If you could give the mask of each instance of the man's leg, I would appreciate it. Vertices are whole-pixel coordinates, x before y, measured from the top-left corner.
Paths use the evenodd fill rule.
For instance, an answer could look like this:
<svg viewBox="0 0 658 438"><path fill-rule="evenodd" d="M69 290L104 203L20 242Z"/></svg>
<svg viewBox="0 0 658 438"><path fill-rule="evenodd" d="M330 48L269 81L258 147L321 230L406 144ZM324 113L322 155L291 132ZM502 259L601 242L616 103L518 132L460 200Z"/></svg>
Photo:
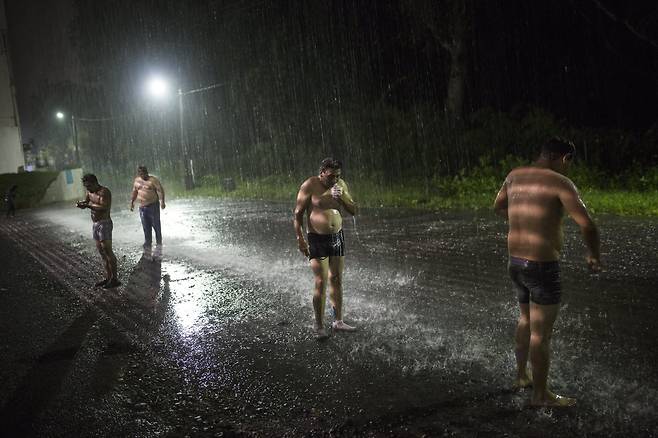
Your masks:
<svg viewBox="0 0 658 438"><path fill-rule="evenodd" d="M513 385L518 388L524 388L532 385L532 380L531 376L528 372L527 367L530 339L530 307L528 303L520 303L520 313L515 333L515 354L517 365L517 376Z"/></svg>
<svg viewBox="0 0 658 438"><path fill-rule="evenodd" d="M344 264L344 256L333 256L329 258L329 278L330 292L329 297L334 317L334 321L331 326L335 330L352 331L356 328L343 323L342 307L343 297L342 283Z"/></svg>
<svg viewBox="0 0 658 438"><path fill-rule="evenodd" d="M101 241L95 240L97 250L101 257L104 268L106 272L105 277L103 280L97 282L94 286L102 286L106 284L111 278L111 268L109 264L109 261L105 253L104 248Z"/></svg>
<svg viewBox="0 0 658 438"><path fill-rule="evenodd" d="M140 207L139 211L140 213L140 217L143 229L145 240L144 246L149 248L152 244L152 230L151 232L152 224L152 215L151 211L149 207Z"/></svg>
<svg viewBox="0 0 658 438"><path fill-rule="evenodd" d="M333 256L329 258L329 284L330 288L329 299L332 306L332 310L335 320L342 320L342 275L344 267L344 256Z"/></svg>
<svg viewBox="0 0 658 438"><path fill-rule="evenodd" d="M326 296L326 288L329 262L327 258L321 259L315 258L310 260L311 268L313 272L314 278L313 305L315 318L315 327L316 331L324 330L324 326L323 322L324 318L324 308Z"/></svg>
<svg viewBox="0 0 658 438"><path fill-rule="evenodd" d="M113 252L112 247L112 240L104 240L100 242L107 261L109 280L104 287L109 288L118 286L120 283L117 277L117 260Z"/></svg>
<svg viewBox="0 0 658 438"><path fill-rule="evenodd" d="M550 343L553 326L559 310L559 304L541 305L531 302L530 307L530 347L529 349L533 375L533 392L531 404L537 406L570 406L575 404L575 399L568 398L554 394L548 388L547 379L550 366Z"/></svg>
<svg viewBox="0 0 658 438"><path fill-rule="evenodd" d="M160 220L160 209L159 204L156 203L153 207L153 218L152 223L153 229L155 233L156 239L156 245L162 245L161 223Z"/></svg>

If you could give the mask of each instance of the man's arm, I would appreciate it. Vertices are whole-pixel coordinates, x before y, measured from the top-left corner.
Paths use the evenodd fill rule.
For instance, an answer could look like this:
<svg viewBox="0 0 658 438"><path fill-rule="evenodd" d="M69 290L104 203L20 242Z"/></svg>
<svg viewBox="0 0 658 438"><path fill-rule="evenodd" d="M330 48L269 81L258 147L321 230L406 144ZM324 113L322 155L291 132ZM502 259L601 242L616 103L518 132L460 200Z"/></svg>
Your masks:
<svg viewBox="0 0 658 438"><path fill-rule="evenodd" d="M294 213L294 218L293 223L297 241L299 250L308 258L309 254L308 245L304 237L303 230L304 215L309 205L311 197L310 192L308 187L309 185L308 181L303 183L298 193Z"/></svg>
<svg viewBox="0 0 658 438"><path fill-rule="evenodd" d="M133 190L131 196L130 211L133 211L134 209L134 203L138 196L138 191L136 183L134 181L133 186Z"/></svg>
<svg viewBox="0 0 658 438"><path fill-rule="evenodd" d="M508 206L507 183L507 179L506 179L498 193L494 202L494 212L498 215L508 220Z"/></svg>
<svg viewBox="0 0 658 438"><path fill-rule="evenodd" d="M342 189L342 193L338 200L341 204L347 211L349 213L354 216L356 214L357 208L356 204L352 197L350 193L346 182L342 178L339 182L339 185Z"/></svg>
<svg viewBox="0 0 658 438"><path fill-rule="evenodd" d="M560 190L559 195L560 200L566 211L569 215L579 226L589 253L587 258L587 262L591 269L596 271L600 270L600 239L599 232L597 227L591 218L581 198L575 185L569 180L566 177L563 186Z"/></svg>
<svg viewBox="0 0 658 438"><path fill-rule="evenodd" d="M152 177L154 179L154 183L155 189L160 201L161 208L164 209L166 205L165 204L165 193L162 185L158 178Z"/></svg>

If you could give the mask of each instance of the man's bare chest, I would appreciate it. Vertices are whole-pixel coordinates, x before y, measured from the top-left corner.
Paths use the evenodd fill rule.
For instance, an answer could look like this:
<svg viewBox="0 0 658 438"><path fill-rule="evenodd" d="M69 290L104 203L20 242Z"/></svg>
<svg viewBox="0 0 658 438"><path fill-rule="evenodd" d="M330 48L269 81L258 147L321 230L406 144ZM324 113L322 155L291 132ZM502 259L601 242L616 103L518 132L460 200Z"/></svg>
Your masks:
<svg viewBox="0 0 658 438"><path fill-rule="evenodd" d="M154 192L155 188L152 182L148 181L138 181L135 184L135 186L139 192Z"/></svg>

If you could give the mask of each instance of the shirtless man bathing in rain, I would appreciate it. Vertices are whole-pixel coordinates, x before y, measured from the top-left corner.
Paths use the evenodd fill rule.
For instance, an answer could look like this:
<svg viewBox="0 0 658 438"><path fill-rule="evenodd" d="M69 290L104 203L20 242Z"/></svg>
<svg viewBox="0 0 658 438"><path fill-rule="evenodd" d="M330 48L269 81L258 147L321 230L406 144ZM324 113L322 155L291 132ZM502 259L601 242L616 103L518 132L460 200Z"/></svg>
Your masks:
<svg viewBox="0 0 658 438"><path fill-rule="evenodd" d="M111 203L111 193L109 189L100 185L99 184L96 176L92 174L87 174L82 177L82 182L87 192L85 200L77 202L76 206L81 209L89 208L91 212L91 218L93 223L92 232L93 239L95 240L97 249L103 260L106 272L106 278L96 283L96 287L101 286L106 289L117 287L121 284L117 277L117 260L112 250L112 236L113 224L110 217Z"/></svg>
<svg viewBox="0 0 658 438"><path fill-rule="evenodd" d="M344 238L342 228L342 218L340 210L343 209L353 216L356 212L356 205L349 192L347 185L341 178L341 162L332 158L326 158L321 162L319 176L310 177L302 184L298 193L294 215L294 228L300 252L309 258L315 281L313 297L313 304L315 316L315 328L317 339L323 339L328 336L324 326L324 311L327 282L331 288L329 296L332 307L334 319L332 326L333 330L354 331L355 327L350 326L343 322L342 303L342 277L344 265ZM302 228L305 214L307 219L308 243L305 238Z"/></svg>
<svg viewBox="0 0 658 438"><path fill-rule="evenodd" d="M515 335L517 371L515 387L533 387L530 405L534 406L563 407L575 405L577 400L552 393L548 388L547 380L550 362L550 343L553 326L558 313L561 294L559 259L563 239L562 222L565 211L579 225L588 251L586 262L592 271L600 271L600 244L598 230L588 213L573 182L564 175L572 162L575 149L573 144L557 137L547 142L542 148L539 159L533 165L512 170L506 178L497 196L494 206L496 213L506 218L509 224L508 239L509 262L508 269L511 278L518 291L520 314ZM528 358L532 366L532 375L527 369Z"/></svg>
<svg viewBox="0 0 658 438"><path fill-rule="evenodd" d="M144 250L150 250L152 245L152 236L154 230L156 239L156 255L159 255L162 243L162 238L160 216L160 209L165 209L165 192L159 179L149 174L148 169L144 166L139 166L137 170L137 177L134 179L130 205L130 211L134 211L134 204L137 199L140 205L139 209L140 217L145 237Z"/></svg>

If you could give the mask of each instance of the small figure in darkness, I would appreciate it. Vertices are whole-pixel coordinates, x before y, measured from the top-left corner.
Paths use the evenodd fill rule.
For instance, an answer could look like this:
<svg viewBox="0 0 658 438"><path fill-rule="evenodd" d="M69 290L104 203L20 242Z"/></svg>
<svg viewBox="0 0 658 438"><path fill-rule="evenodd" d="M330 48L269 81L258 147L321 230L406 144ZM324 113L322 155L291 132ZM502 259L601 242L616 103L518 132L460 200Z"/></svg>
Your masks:
<svg viewBox="0 0 658 438"><path fill-rule="evenodd" d="M137 169L137 176L134 180L130 206L130 210L133 212L135 200L139 200L140 205L139 212L145 238L144 249L150 251L152 244L152 229L155 233L156 241L156 252L153 256L157 256L161 250L162 238L160 216L160 208L165 209L165 193L161 183L158 178L149 174L146 166L139 166Z"/></svg>
<svg viewBox="0 0 658 438"><path fill-rule="evenodd" d="M326 158L321 163L318 176L310 177L302 184L298 193L294 215L294 226L299 250L309 259L315 282L313 298L316 338L321 339L328 337L323 323L327 282L330 287L330 297L334 319L332 326L333 330L354 331L355 327L350 326L343 321L342 302L342 277L344 265L344 240L342 224L341 208L353 216L356 212L356 205L349 192L347 184L341 178L342 166L341 162L332 158ZM302 230L305 214L307 220L308 244Z"/></svg>
<svg viewBox="0 0 658 438"><path fill-rule="evenodd" d="M517 290L520 307L520 315L515 334L517 374L514 384L519 388L532 386L533 390L530 405L535 406L561 407L574 406L577 400L555 394L549 390L547 380L550 362L550 342L554 323L558 314L561 292L559 259L563 238L562 224L564 211L579 225L588 251L586 261L591 271L600 272L600 242L598 229L592 220L573 182L564 175L571 164L575 151L573 143L554 137L543 145L539 159L533 165L514 169L508 174L495 200L494 207L496 213L507 219L509 224L508 239L509 262L508 271ZM528 357L532 366L532 375L527 369Z"/></svg>
<svg viewBox="0 0 658 438"><path fill-rule="evenodd" d="M117 287L121 284L117 275L117 260L112 249L112 239L113 223L110 216L111 204L111 193L109 189L100 185L95 175L91 174L85 174L82 178L82 182L87 192L85 200L77 202L76 206L81 209L87 208L91 210L91 218L93 223L92 230L92 236L96 243L96 247L103 261L106 272L106 277L94 285L97 287L102 287L106 289Z"/></svg>
<svg viewBox="0 0 658 438"><path fill-rule="evenodd" d="M17 193L18 186L14 184L10 187L5 195L4 199L7 207L7 211L6 216L9 217L15 217L15 200Z"/></svg>

